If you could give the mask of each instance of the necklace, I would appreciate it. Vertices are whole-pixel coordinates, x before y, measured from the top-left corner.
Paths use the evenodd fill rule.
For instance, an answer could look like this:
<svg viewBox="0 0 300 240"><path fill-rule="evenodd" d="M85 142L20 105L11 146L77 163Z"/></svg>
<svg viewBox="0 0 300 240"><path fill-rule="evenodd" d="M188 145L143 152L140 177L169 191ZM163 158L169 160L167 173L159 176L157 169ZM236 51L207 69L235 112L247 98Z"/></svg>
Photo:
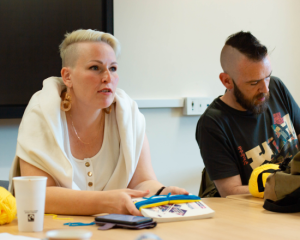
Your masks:
<svg viewBox="0 0 300 240"><path fill-rule="evenodd" d="M87 145L91 143L92 142L84 142L79 136L73 122L72 116L73 115L69 114L71 119L72 127L77 137L82 143ZM103 121L100 121L100 125L101 127L101 122Z"/></svg>

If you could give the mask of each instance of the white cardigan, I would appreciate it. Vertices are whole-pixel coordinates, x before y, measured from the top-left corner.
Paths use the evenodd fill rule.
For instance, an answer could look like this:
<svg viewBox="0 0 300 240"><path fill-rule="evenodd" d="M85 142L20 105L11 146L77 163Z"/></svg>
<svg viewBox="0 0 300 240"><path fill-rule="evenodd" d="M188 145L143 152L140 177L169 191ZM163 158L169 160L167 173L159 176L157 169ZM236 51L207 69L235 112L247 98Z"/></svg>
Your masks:
<svg viewBox="0 0 300 240"><path fill-rule="evenodd" d="M60 106L61 100L60 95L62 90L66 87L61 78L55 77L51 77L43 81L43 89L33 95L26 109L19 128L17 143L16 154L11 167L9 179L10 183L9 190L13 192L12 178L16 176L20 176L19 158L46 172L52 176L58 186L79 190L77 186L73 181L74 171L71 163L66 154L63 141L64 137ZM108 190L126 188L128 185L135 171L139 158L143 143L145 132L145 121L144 116L140 113L136 103L121 89L117 89L114 101L116 104L116 116L117 124L120 136L120 155L116 166L112 174L102 190Z"/></svg>

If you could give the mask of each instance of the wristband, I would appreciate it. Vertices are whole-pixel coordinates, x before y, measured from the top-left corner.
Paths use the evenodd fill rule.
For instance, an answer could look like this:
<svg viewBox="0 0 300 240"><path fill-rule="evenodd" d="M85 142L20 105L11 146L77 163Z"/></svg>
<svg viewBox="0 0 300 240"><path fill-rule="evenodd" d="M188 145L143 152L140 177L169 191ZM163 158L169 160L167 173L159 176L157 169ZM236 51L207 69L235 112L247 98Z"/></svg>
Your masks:
<svg viewBox="0 0 300 240"><path fill-rule="evenodd" d="M159 194L167 187L164 186L162 187L156 192L155 196L161 195Z"/></svg>

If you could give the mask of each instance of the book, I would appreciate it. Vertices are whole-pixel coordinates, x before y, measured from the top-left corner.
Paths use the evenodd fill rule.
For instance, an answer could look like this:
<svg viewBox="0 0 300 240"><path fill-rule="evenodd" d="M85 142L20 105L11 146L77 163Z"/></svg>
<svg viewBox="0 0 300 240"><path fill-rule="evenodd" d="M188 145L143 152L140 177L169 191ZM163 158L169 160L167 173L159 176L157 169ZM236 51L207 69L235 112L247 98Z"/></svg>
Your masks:
<svg viewBox="0 0 300 240"><path fill-rule="evenodd" d="M155 222L171 222L178 221L193 220L213 217L215 212L204 203L200 200L195 200L197 201L182 203L174 203L157 206L146 208L139 208L143 216L152 218ZM137 205L138 202L145 201L145 198L137 198L132 201Z"/></svg>

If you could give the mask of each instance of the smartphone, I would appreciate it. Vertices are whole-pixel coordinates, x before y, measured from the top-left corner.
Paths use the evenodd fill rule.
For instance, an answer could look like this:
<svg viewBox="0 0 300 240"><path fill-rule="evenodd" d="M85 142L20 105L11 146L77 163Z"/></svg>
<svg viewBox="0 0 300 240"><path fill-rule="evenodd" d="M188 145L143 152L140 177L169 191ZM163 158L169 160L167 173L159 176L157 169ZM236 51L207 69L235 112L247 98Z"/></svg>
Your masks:
<svg viewBox="0 0 300 240"><path fill-rule="evenodd" d="M95 221L99 222L118 223L132 225L138 225L144 223L150 222L154 219L147 217L137 216L118 214L108 214L110 215L99 216L95 217Z"/></svg>

